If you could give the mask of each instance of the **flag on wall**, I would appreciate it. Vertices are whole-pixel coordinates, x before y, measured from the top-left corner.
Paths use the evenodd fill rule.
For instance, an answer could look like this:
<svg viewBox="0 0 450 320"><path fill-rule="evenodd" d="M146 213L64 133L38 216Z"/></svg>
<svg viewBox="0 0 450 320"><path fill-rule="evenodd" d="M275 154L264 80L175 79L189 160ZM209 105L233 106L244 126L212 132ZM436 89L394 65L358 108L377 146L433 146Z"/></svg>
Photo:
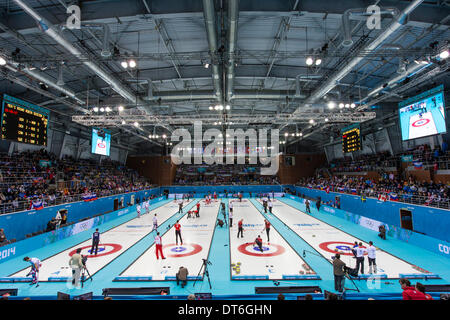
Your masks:
<svg viewBox="0 0 450 320"><path fill-rule="evenodd" d="M386 195L382 194L378 195L378 200L381 201L386 201L387 199Z"/></svg>
<svg viewBox="0 0 450 320"><path fill-rule="evenodd" d="M326 193L328 194L330 192L330 188L328 185L326 188Z"/></svg>
<svg viewBox="0 0 450 320"><path fill-rule="evenodd" d="M39 210L40 210L44 208L43 201L38 199L39 200L33 200L32 203L32 209Z"/></svg>
<svg viewBox="0 0 450 320"><path fill-rule="evenodd" d="M82 195L82 200L86 202L91 201L97 200L97 197L95 193L87 193Z"/></svg>
<svg viewBox="0 0 450 320"><path fill-rule="evenodd" d="M393 192L390 192L389 195L389 200L392 201L398 201L399 199L397 194Z"/></svg>

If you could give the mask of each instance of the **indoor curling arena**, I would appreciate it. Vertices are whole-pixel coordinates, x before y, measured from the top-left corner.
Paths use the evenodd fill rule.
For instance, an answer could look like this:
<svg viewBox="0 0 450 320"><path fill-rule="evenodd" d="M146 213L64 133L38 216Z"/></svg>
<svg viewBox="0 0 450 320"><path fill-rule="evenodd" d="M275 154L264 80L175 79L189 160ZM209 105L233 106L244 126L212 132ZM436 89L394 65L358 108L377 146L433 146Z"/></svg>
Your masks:
<svg viewBox="0 0 450 320"><path fill-rule="evenodd" d="M190 314L186 300L251 300L256 304L264 300L434 300L450 299L450 156L447 114L449 91L450 2L438 0L303 1L299 0L95 0L69 1L47 0L0 0L0 83L1 105L0 175L0 305L6 300L167 300L185 303L184 315Z"/></svg>

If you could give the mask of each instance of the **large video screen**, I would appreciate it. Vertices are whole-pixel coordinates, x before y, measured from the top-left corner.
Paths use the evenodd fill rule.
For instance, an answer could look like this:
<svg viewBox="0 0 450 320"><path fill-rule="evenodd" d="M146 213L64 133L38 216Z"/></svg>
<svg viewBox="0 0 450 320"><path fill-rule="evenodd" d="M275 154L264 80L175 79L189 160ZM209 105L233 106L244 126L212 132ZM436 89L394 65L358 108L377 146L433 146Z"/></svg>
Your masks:
<svg viewBox="0 0 450 320"><path fill-rule="evenodd" d="M399 117L403 141L413 139L439 134L446 133L445 114L445 108L443 86L440 86L404 101L399 104Z"/></svg>
<svg viewBox="0 0 450 320"><path fill-rule="evenodd" d="M92 146L91 151L92 153L102 155L109 156L110 154L111 135L109 131L102 129L93 128L92 131Z"/></svg>
<svg viewBox="0 0 450 320"><path fill-rule="evenodd" d="M19 99L4 94L2 104L1 127L1 138L7 140L41 146L47 146L47 132L50 113L48 110Z"/></svg>

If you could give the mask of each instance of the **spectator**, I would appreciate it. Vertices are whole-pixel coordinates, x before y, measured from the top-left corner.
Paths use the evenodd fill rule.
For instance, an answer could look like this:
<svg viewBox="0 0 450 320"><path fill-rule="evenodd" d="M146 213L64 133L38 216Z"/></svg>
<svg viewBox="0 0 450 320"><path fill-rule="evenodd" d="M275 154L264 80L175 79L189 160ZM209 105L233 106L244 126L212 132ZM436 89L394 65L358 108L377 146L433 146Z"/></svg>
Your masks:
<svg viewBox="0 0 450 320"><path fill-rule="evenodd" d="M46 232L52 231L56 229L57 222L56 222L55 218L52 218L47 224Z"/></svg>
<svg viewBox="0 0 450 320"><path fill-rule="evenodd" d="M403 300L427 300L424 293L411 286L411 284L409 280L404 278L400 278L402 279L399 279L399 282L403 291L402 296Z"/></svg>
<svg viewBox="0 0 450 320"><path fill-rule="evenodd" d="M313 298L311 294L306 294L305 296L305 300L313 300Z"/></svg>
<svg viewBox="0 0 450 320"><path fill-rule="evenodd" d="M187 296L187 300L196 300L196 298L194 294L190 294Z"/></svg>
<svg viewBox="0 0 450 320"><path fill-rule="evenodd" d="M149 182L140 176L137 172L111 160L103 159L101 166L93 160L76 159L66 156L61 159L44 149L37 152L35 151L17 152L10 155L0 154L0 176L3 183L0 186L0 207L2 213L27 209L30 202L29 200L34 198L40 202L52 205L79 200L84 195L106 196L119 193L141 190L150 186ZM58 188L55 177L57 172L62 181L57 182L63 185ZM47 165L41 166L41 160L45 161Z"/></svg>
<svg viewBox="0 0 450 320"><path fill-rule="evenodd" d="M176 274L177 285L179 285L180 280L181 282L181 286L183 289L185 285L186 286L187 283L188 269L182 266L181 266Z"/></svg>
<svg viewBox="0 0 450 320"><path fill-rule="evenodd" d="M424 294L426 300L434 300L431 295L427 294L425 291L425 286L422 284L418 282L417 282L415 286L416 289Z"/></svg>
<svg viewBox="0 0 450 320"><path fill-rule="evenodd" d="M328 293L327 298L326 296L326 300L338 300L338 295L334 293L330 293L332 292Z"/></svg>

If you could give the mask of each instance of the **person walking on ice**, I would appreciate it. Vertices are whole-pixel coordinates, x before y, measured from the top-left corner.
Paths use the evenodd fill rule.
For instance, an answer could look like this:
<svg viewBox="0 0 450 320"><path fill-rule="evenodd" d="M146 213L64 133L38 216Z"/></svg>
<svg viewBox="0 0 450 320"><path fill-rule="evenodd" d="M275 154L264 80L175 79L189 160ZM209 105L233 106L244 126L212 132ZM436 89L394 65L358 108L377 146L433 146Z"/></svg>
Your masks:
<svg viewBox="0 0 450 320"><path fill-rule="evenodd" d="M310 203L308 199L305 199L306 212L309 213L311 213L310 207Z"/></svg>
<svg viewBox="0 0 450 320"><path fill-rule="evenodd" d="M183 241L181 235L181 224L180 226L179 220L177 220L175 226L174 224L175 229L176 243L177 246L178 244L178 237L180 238L180 242L182 246L183 245Z"/></svg>
<svg viewBox="0 0 450 320"><path fill-rule="evenodd" d="M148 200L144 203L145 209L145 214L149 213L149 204L150 200Z"/></svg>
<svg viewBox="0 0 450 320"><path fill-rule="evenodd" d="M158 226L157 215L156 212L153 218L153 227L152 231L157 230Z"/></svg>
<svg viewBox="0 0 450 320"><path fill-rule="evenodd" d="M238 236L238 239L240 234L242 239L243 237L243 219L241 219L240 221L239 219L238 226L238 231L237 238Z"/></svg>
<svg viewBox="0 0 450 320"><path fill-rule="evenodd" d="M270 235L269 237L270 229L271 225L269 221L265 219L264 221L265 225L264 229L266 230L267 236L268 241L267 239L267 241L270 245Z"/></svg>
<svg viewBox="0 0 450 320"><path fill-rule="evenodd" d="M377 273L376 256L376 249L374 245L373 247L373 242L371 241L369 242L369 246L367 249L368 255L369 273L369 274L376 273Z"/></svg>
<svg viewBox="0 0 450 320"><path fill-rule="evenodd" d="M137 204L136 208L137 214L137 218L140 218L141 212L141 208L140 204Z"/></svg>
<svg viewBox="0 0 450 320"><path fill-rule="evenodd" d="M229 215L230 229L233 225L233 201L230 201L229 204Z"/></svg>
<svg viewBox="0 0 450 320"><path fill-rule="evenodd" d="M27 275L28 277L31 273L32 279L32 283L31 281L30 285L36 284L36 287L40 286L39 285L39 279L38 281L39 275L39 271L42 265L41 261L37 258L33 257L34 258L25 257L23 260L30 263L31 265L31 269L29 273Z"/></svg>
<svg viewBox="0 0 450 320"><path fill-rule="evenodd" d="M178 201L179 209L178 213L182 213L183 209L183 200L181 199Z"/></svg>

